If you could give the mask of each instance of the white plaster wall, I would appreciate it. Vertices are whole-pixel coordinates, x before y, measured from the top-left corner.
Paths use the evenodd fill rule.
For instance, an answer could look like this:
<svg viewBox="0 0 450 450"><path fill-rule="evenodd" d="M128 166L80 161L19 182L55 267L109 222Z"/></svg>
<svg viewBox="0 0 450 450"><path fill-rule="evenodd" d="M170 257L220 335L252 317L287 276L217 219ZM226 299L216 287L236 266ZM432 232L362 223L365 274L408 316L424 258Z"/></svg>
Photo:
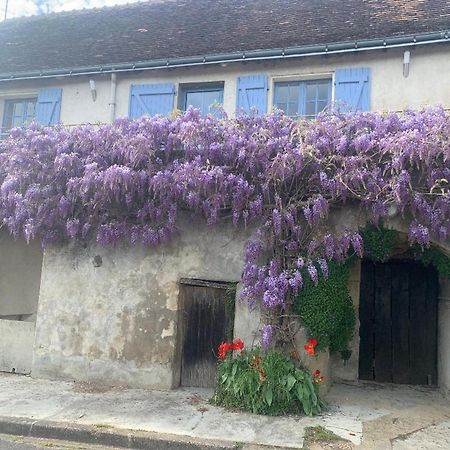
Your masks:
<svg viewBox="0 0 450 450"><path fill-rule="evenodd" d="M34 322L29 322L10 320L0 320L0 371L17 373L22 374L28 374L31 370L35 326Z"/></svg>
<svg viewBox="0 0 450 450"><path fill-rule="evenodd" d="M178 295L180 278L196 278L221 281L239 281L243 265L243 245L249 235L228 226L207 228L195 219L184 223L178 236L166 245L153 249L123 247L109 248L70 246L45 250L32 371L34 377L71 379L149 388L167 389L179 385L179 359L177 355ZM102 265L93 264L96 256L101 257Z"/></svg>
<svg viewBox="0 0 450 450"><path fill-rule="evenodd" d="M42 251L39 242L32 242L28 244L22 239L15 241L4 229L0 231L0 319L5 316L34 316L37 311L40 283L42 260ZM0 340L0 348L4 345L2 340Z"/></svg>
<svg viewBox="0 0 450 450"><path fill-rule="evenodd" d="M393 49L340 55L308 57L286 60L274 60L262 62L229 63L224 66L203 66L187 68L142 71L135 73L117 73L117 100L116 117L126 116L128 111L130 84L170 82L177 84L183 83L224 81L224 109L232 116L236 109L236 85L238 76L260 73L267 73L270 78L268 101L269 109L272 102L273 81L289 77L296 78L327 75L332 76L337 67L370 67L372 71L371 92L371 101L372 109L377 111L400 110L440 104L450 109L450 46L445 43L431 46L411 48L411 60L409 78L403 78L403 49ZM3 111L3 99L36 94L41 87L63 87L61 121L66 124L109 122L110 76L104 75L80 76L31 81L0 82L0 115ZM98 98L94 103L89 88L89 78L93 78L96 82ZM174 108L179 100L175 99Z"/></svg>

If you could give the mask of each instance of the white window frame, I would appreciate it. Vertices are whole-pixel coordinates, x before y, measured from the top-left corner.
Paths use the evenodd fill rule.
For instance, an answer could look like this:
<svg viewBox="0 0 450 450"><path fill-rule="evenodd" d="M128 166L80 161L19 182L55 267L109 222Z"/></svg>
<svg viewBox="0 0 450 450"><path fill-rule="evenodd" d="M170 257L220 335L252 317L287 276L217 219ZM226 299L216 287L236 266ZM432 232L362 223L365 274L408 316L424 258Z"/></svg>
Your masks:
<svg viewBox="0 0 450 450"><path fill-rule="evenodd" d="M274 111L274 101L275 83L282 82L299 81L299 82L303 81L324 80L331 80L331 103L333 103L335 98L335 72L322 72L318 73L298 74L300 73L282 75L282 74L270 76L268 98L268 112L271 113Z"/></svg>

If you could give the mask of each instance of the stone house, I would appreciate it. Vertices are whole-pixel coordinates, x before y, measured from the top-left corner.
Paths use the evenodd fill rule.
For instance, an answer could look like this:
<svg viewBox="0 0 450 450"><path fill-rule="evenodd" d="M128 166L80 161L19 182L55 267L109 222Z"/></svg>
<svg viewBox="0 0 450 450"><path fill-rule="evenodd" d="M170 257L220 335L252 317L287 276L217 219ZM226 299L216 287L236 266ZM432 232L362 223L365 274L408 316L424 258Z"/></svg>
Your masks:
<svg viewBox="0 0 450 450"><path fill-rule="evenodd" d="M450 109L450 6L446 0L341 1L338 8L333 0L258 0L243 2L236 0L153 0L131 5L7 20L0 24L0 124L2 133L34 120L46 125L60 123L70 126L85 123L108 123L121 116L138 117L144 114L167 114L193 104L206 114L220 104L229 116L255 108L262 114L279 107L291 116L311 118L332 104L354 111L396 111L438 104ZM198 383L198 379L210 380L209 367L201 367L199 354L192 354L196 336L188 331L202 326L208 339L214 340L211 316L203 316L198 304L201 299L216 309L215 321L224 325L221 333L243 338L248 345L257 340L260 324L257 310L250 313L239 301L231 312L224 307L227 297L236 297L243 264L243 246L251 231L238 233L227 225L213 231L191 221L184 222L184 234L158 249L83 247L75 244L42 252L39 243L14 242L5 231L0 229L0 370L46 377L165 389ZM440 298L434 314L435 349L434 371L416 384L433 384L450 391L450 285L441 280L436 295ZM363 331L356 327L352 358L344 365L341 360L325 360L325 367L333 377L353 380L371 378L361 370L360 341ZM365 271L358 265L351 277L352 296L357 310ZM332 226L359 219L348 213L343 217L335 217ZM402 232L401 222L391 224ZM386 377L375 381L395 381Z"/></svg>

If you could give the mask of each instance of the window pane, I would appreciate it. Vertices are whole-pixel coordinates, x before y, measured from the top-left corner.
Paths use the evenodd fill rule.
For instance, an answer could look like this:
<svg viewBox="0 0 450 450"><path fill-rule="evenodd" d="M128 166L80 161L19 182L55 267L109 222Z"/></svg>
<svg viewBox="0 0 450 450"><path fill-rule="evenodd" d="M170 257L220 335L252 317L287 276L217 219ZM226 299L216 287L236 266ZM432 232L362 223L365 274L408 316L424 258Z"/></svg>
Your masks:
<svg viewBox="0 0 450 450"><path fill-rule="evenodd" d="M275 91L275 102L278 103L285 103L288 101L289 91L289 86L287 85L277 85Z"/></svg>
<svg viewBox="0 0 450 450"><path fill-rule="evenodd" d="M274 104L274 106L276 109L279 109L285 112L286 114L287 112L288 104L286 103L278 103Z"/></svg>
<svg viewBox="0 0 450 450"><path fill-rule="evenodd" d="M27 104L27 118L34 118L35 114L35 102L33 101L29 101Z"/></svg>
<svg viewBox="0 0 450 450"><path fill-rule="evenodd" d="M206 114L213 111L211 110L215 108L210 108L214 105L217 106L217 105L222 103L222 99L221 92L219 91L212 91L206 92L208 91L204 92L203 93L203 110L204 108L203 114Z"/></svg>
<svg viewBox="0 0 450 450"><path fill-rule="evenodd" d="M309 116L310 115L315 115L316 113L316 103L314 102L306 102L305 109L305 115Z"/></svg>
<svg viewBox="0 0 450 450"><path fill-rule="evenodd" d="M24 102L22 101L20 102L16 102L14 105L14 116L18 116L22 117L24 112Z"/></svg>
<svg viewBox="0 0 450 450"><path fill-rule="evenodd" d="M293 102L298 103L299 91L299 83L294 83L296 84L291 84L289 88L289 102Z"/></svg>
<svg viewBox="0 0 450 450"><path fill-rule="evenodd" d="M292 117L298 115L298 102L294 103L295 102L292 102L288 104L288 105L286 113L287 115Z"/></svg>
<svg viewBox="0 0 450 450"><path fill-rule="evenodd" d="M322 100L328 100L329 85L328 80L327 82L323 82L319 84L318 85L318 98Z"/></svg>
<svg viewBox="0 0 450 450"><path fill-rule="evenodd" d="M315 101L317 93L317 85L315 84L309 83L307 84L306 85L306 101Z"/></svg>
<svg viewBox="0 0 450 450"><path fill-rule="evenodd" d="M186 95L186 109L188 106L192 106L196 108L202 109L202 102L203 98L202 96L202 92L187 92Z"/></svg>
<svg viewBox="0 0 450 450"><path fill-rule="evenodd" d="M4 111L4 115L3 119L2 130L7 130L11 128L12 126L12 119L14 107L14 104L11 102L5 102Z"/></svg>
<svg viewBox="0 0 450 450"><path fill-rule="evenodd" d="M328 105L328 101L324 100L322 101L318 101L317 104L317 109L316 113L318 113L324 110Z"/></svg>

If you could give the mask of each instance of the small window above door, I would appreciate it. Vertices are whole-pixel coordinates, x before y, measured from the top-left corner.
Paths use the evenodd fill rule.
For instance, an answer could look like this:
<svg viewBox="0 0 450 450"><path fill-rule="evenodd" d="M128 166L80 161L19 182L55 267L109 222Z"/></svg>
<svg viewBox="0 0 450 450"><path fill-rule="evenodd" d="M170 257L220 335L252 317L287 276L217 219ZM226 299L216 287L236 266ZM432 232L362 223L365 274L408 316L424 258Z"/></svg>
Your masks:
<svg viewBox="0 0 450 450"><path fill-rule="evenodd" d="M206 115L209 113L218 114L219 109L217 108L223 105L224 82L219 83L211 83L189 84L181 84L179 90L179 108L182 110L186 110L190 105L200 110L202 115Z"/></svg>
<svg viewBox="0 0 450 450"><path fill-rule="evenodd" d="M291 117L303 117L309 119L314 118L331 103L332 89L331 79L319 79L317 80L291 81L281 82L275 82L274 87L274 93L273 104L274 108L283 110L285 114Z"/></svg>

